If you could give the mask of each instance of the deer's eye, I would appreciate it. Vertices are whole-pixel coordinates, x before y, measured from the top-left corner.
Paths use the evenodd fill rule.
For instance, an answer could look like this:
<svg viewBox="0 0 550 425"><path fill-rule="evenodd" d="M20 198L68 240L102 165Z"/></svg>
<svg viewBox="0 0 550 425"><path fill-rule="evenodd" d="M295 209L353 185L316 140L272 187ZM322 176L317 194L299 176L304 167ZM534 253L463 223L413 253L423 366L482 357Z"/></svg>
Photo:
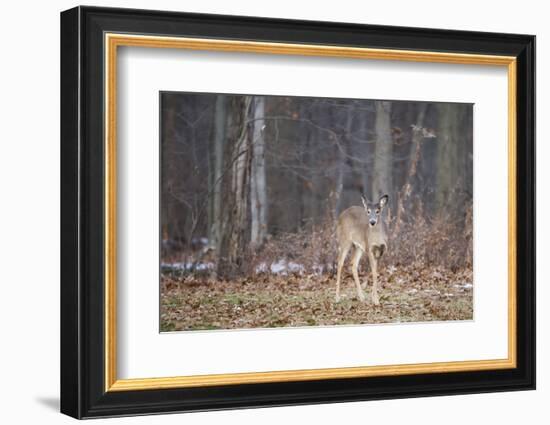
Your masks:
<svg viewBox="0 0 550 425"><path fill-rule="evenodd" d="M380 211L378 208L376 211L376 214L379 214L380 212Z"/></svg>
<svg viewBox="0 0 550 425"><path fill-rule="evenodd" d="M371 210L369 209L367 209L367 213L370 214L371 212Z"/></svg>

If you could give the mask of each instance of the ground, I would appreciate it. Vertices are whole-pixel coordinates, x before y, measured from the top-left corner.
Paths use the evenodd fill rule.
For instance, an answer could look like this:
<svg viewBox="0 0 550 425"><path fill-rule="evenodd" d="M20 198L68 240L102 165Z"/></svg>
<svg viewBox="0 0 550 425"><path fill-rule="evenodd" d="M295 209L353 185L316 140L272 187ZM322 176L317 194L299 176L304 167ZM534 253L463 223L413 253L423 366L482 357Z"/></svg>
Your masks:
<svg viewBox="0 0 550 425"><path fill-rule="evenodd" d="M473 296L472 273L470 269L452 271L442 268L411 265L407 267L388 267L380 274L380 305L375 307L370 300L370 283L366 290L366 302L362 303L357 298L352 276L346 275L341 290L341 300L337 304L334 300L335 277L328 274L301 275L297 274L259 274L251 278L243 278L230 281L216 281L206 276L181 275L177 276L173 273L163 273L161 281L161 331L259 328L388 323L459 320L471 320L473 316ZM360 277L362 282L367 276L363 272Z"/></svg>

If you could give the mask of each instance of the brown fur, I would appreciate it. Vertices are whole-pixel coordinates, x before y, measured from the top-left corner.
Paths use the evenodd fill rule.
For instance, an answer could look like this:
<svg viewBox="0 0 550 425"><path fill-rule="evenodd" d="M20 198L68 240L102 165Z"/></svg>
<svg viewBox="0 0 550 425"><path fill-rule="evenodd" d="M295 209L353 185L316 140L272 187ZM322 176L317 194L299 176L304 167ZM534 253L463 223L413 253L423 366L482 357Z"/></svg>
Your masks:
<svg viewBox="0 0 550 425"><path fill-rule="evenodd" d="M356 286L358 298L362 301L366 300L358 276L358 265L364 253L367 253L373 277L372 301L375 305L379 305L377 265L379 259L387 249L387 234L385 226L380 214L379 218L374 226L370 224L367 212L367 206L365 202L365 207L353 206L347 209L340 214L337 225L338 253L338 263L336 289L336 301L339 301L340 295L341 271L348 253L353 247L354 251L352 261L352 273ZM379 208L381 211L386 201L381 204L374 204L371 208Z"/></svg>

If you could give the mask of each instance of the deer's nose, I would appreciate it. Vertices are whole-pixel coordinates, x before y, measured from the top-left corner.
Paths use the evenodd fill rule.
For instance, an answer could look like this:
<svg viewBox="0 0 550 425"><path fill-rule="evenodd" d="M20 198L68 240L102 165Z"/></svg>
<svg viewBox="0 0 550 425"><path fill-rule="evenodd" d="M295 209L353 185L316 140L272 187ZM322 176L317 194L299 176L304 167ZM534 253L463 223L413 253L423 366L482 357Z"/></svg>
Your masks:
<svg viewBox="0 0 550 425"><path fill-rule="evenodd" d="M375 219L371 219L370 221L370 225L374 226L376 224L376 220Z"/></svg>

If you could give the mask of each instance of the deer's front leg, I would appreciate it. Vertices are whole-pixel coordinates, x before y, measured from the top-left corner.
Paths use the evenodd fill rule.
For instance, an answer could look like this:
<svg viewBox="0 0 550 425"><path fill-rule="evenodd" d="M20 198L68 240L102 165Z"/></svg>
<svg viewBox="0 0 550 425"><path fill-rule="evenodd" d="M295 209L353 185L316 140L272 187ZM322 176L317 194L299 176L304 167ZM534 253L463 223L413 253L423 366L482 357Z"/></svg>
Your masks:
<svg viewBox="0 0 550 425"><path fill-rule="evenodd" d="M335 301L338 302L340 301L340 289L342 269L343 266L350 247L349 243L345 245L339 247L338 259L337 278L336 284Z"/></svg>
<svg viewBox="0 0 550 425"><path fill-rule="evenodd" d="M377 259L374 255L372 251L373 250L369 250L369 261L373 277L372 300L372 301L374 305L379 305L378 285L377 272Z"/></svg>
<svg viewBox="0 0 550 425"><path fill-rule="evenodd" d="M363 254L363 250L356 246L353 258L352 267L352 272L353 276L356 286L357 291L357 295L360 301L365 301L365 297L359 280L358 273L358 266L361 258Z"/></svg>
<svg viewBox="0 0 550 425"><path fill-rule="evenodd" d="M368 285L368 280L366 276L364 280L361 284L362 289L365 291L367 289Z"/></svg>

